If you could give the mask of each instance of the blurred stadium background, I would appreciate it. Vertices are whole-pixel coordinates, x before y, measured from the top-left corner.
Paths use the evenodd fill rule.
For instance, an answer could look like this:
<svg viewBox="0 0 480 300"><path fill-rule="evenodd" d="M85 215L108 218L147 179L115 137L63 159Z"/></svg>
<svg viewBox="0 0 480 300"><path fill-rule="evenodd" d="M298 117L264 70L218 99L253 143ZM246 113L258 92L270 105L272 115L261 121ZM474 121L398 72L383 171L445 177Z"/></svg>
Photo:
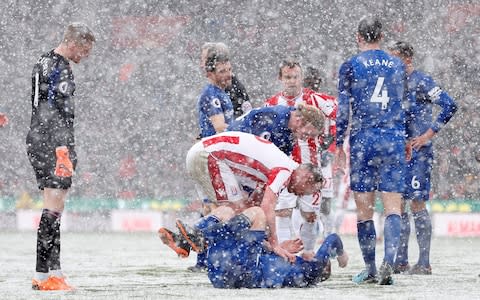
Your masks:
<svg viewBox="0 0 480 300"><path fill-rule="evenodd" d="M90 58L73 69L77 84L76 99L76 135L79 164L70 194L63 228L69 230L88 230L151 231L172 220L178 214L196 210L192 183L184 170L184 156L198 134L195 113L196 99L206 81L199 67L199 48L206 41L222 41L231 48L234 72L245 85L256 107L281 88L276 80L278 63L286 54L300 57L304 67L315 66L323 73L323 90L336 95L337 69L342 61L357 51L354 35L359 18L368 13L380 14L386 25L386 41L402 39L412 42L416 51L416 65L433 76L460 104L460 110L451 122L436 138L436 156L431 209L434 213L435 233L439 235L480 236L480 83L480 4L476 1L412 1L333 1L231 1L162 1L144 0L126 1L8 0L0 3L0 83L0 111L8 115L11 123L0 131L0 229L36 229L41 201L25 151L25 138L30 119L31 70L38 57L58 44L65 26L72 21L84 21L96 32L97 42ZM346 218L343 231L349 232L351 217Z"/></svg>

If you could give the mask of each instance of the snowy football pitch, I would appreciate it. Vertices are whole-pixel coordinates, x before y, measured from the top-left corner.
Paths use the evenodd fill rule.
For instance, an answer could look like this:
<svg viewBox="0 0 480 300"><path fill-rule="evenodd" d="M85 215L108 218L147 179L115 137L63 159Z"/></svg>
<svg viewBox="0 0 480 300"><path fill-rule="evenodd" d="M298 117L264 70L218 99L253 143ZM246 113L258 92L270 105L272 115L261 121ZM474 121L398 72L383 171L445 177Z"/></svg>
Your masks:
<svg viewBox="0 0 480 300"><path fill-rule="evenodd" d="M1 250L0 299L229 299L288 299L292 300L305 299L474 299L480 299L480 257L477 252L480 247L480 238L434 238L432 242L432 258L433 276L423 276L395 275L395 286L357 286L350 281L351 276L363 268L360 253L355 236L343 237L346 249L350 256L350 265L345 269L339 269L333 260L333 273L330 279L316 287L305 289L285 289L269 290L259 289L221 290L212 288L205 273L191 273L185 269L194 263L195 254L187 259L180 259L168 248L162 244L155 234L139 233L62 233L62 268L68 276L68 281L77 288L75 292L44 292L32 291L30 285L35 263L35 250L36 234L32 232L0 232ZM417 248L412 238L410 251L411 263L417 259ZM377 253L382 253L383 246L380 242L377 246ZM378 262L382 255L377 255Z"/></svg>

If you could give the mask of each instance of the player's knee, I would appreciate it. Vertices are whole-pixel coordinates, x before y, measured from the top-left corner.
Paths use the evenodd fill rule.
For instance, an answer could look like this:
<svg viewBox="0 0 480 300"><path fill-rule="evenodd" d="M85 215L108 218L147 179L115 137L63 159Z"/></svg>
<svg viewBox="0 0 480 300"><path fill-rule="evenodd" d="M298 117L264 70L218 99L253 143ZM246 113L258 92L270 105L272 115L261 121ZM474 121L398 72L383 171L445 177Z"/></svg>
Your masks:
<svg viewBox="0 0 480 300"><path fill-rule="evenodd" d="M223 206L219 206L212 211L211 214L212 215L216 216L219 219L224 222L229 220L235 215L235 211L230 207L221 205Z"/></svg>
<svg viewBox="0 0 480 300"><path fill-rule="evenodd" d="M251 207L242 212L243 216L244 215L250 220L252 224L251 228L255 230L261 230L265 228L266 224L266 217L264 212L262 208L258 207Z"/></svg>
<svg viewBox="0 0 480 300"><path fill-rule="evenodd" d="M280 209L275 211L276 216L279 217L290 217L292 216L293 208L290 208L286 209Z"/></svg>
<svg viewBox="0 0 480 300"><path fill-rule="evenodd" d="M320 211L321 213L326 215L330 214L331 210L331 198L323 198L320 207Z"/></svg>
<svg viewBox="0 0 480 300"><path fill-rule="evenodd" d="M314 212L307 212L301 211L301 214L304 220L309 223L314 223L316 221L317 217L316 213Z"/></svg>
<svg viewBox="0 0 480 300"><path fill-rule="evenodd" d="M414 200L412 201L411 202L411 208L412 212L418 212L426 209L426 202L424 201L420 201Z"/></svg>

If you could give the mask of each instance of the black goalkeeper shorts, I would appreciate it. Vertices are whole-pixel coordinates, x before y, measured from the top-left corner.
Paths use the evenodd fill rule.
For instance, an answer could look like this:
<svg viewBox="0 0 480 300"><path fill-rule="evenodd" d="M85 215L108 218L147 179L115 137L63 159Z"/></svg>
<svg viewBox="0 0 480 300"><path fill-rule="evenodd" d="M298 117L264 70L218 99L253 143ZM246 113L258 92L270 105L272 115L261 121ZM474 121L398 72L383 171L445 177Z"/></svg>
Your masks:
<svg viewBox="0 0 480 300"><path fill-rule="evenodd" d="M72 184L72 177L59 177L55 175L56 158L55 149L49 149L43 148L43 149L28 147L27 152L29 160L34 170L38 186L40 190L44 190L44 188L65 189L69 189ZM73 165L74 171L77 163L77 159L75 151L69 148L69 155Z"/></svg>

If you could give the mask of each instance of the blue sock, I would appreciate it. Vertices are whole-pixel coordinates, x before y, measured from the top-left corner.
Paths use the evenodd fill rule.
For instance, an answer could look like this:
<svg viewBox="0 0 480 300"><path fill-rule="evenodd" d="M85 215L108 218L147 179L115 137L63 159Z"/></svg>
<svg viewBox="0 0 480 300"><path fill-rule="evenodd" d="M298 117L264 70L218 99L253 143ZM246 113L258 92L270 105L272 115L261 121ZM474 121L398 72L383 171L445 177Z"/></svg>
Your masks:
<svg viewBox="0 0 480 300"><path fill-rule="evenodd" d="M207 251L205 251L197 253L197 256L196 267L200 268L204 268L207 267Z"/></svg>
<svg viewBox="0 0 480 300"><path fill-rule="evenodd" d="M357 234L360 247L362 254L367 270L370 275L376 275L377 271L376 269L375 258L376 237L376 233L373 220L368 220L364 221L357 221Z"/></svg>
<svg viewBox="0 0 480 300"><path fill-rule="evenodd" d="M343 248L343 244L340 238L337 234L334 233L327 236L321 246L317 252L315 256L317 260L322 262L325 265L330 258L331 256L342 255L344 251Z"/></svg>
<svg viewBox="0 0 480 300"><path fill-rule="evenodd" d="M251 222L249 218L242 214L240 214L235 216L226 223L226 224L235 235L237 239L244 238L246 234L250 233Z"/></svg>
<svg viewBox="0 0 480 300"><path fill-rule="evenodd" d="M400 238L401 216L397 214L391 214L385 218L384 229L384 249L385 247L384 262L385 262L393 266L397 252L398 247Z"/></svg>
<svg viewBox="0 0 480 300"><path fill-rule="evenodd" d="M215 216L211 215L203 217L195 224L195 226L194 227L202 232L202 233L213 226L220 223L220 221ZM200 268L208 267L207 266L208 251L198 252L197 257L196 266Z"/></svg>
<svg viewBox="0 0 480 300"><path fill-rule="evenodd" d="M395 261L395 265L407 265L408 263L408 246L410 234L410 223L409 214L404 212L401 216L401 227L400 240L396 257Z"/></svg>
<svg viewBox="0 0 480 300"><path fill-rule="evenodd" d="M195 224L195 228L201 231L211 226L220 222L218 218L212 215L208 215L208 216L203 217Z"/></svg>
<svg viewBox="0 0 480 300"><path fill-rule="evenodd" d="M415 227L418 245L419 245L419 257L418 264L422 266L430 266L429 258L431 241L432 231L432 226L431 219L427 210L423 210L419 212L413 213L413 218L415 223Z"/></svg>

